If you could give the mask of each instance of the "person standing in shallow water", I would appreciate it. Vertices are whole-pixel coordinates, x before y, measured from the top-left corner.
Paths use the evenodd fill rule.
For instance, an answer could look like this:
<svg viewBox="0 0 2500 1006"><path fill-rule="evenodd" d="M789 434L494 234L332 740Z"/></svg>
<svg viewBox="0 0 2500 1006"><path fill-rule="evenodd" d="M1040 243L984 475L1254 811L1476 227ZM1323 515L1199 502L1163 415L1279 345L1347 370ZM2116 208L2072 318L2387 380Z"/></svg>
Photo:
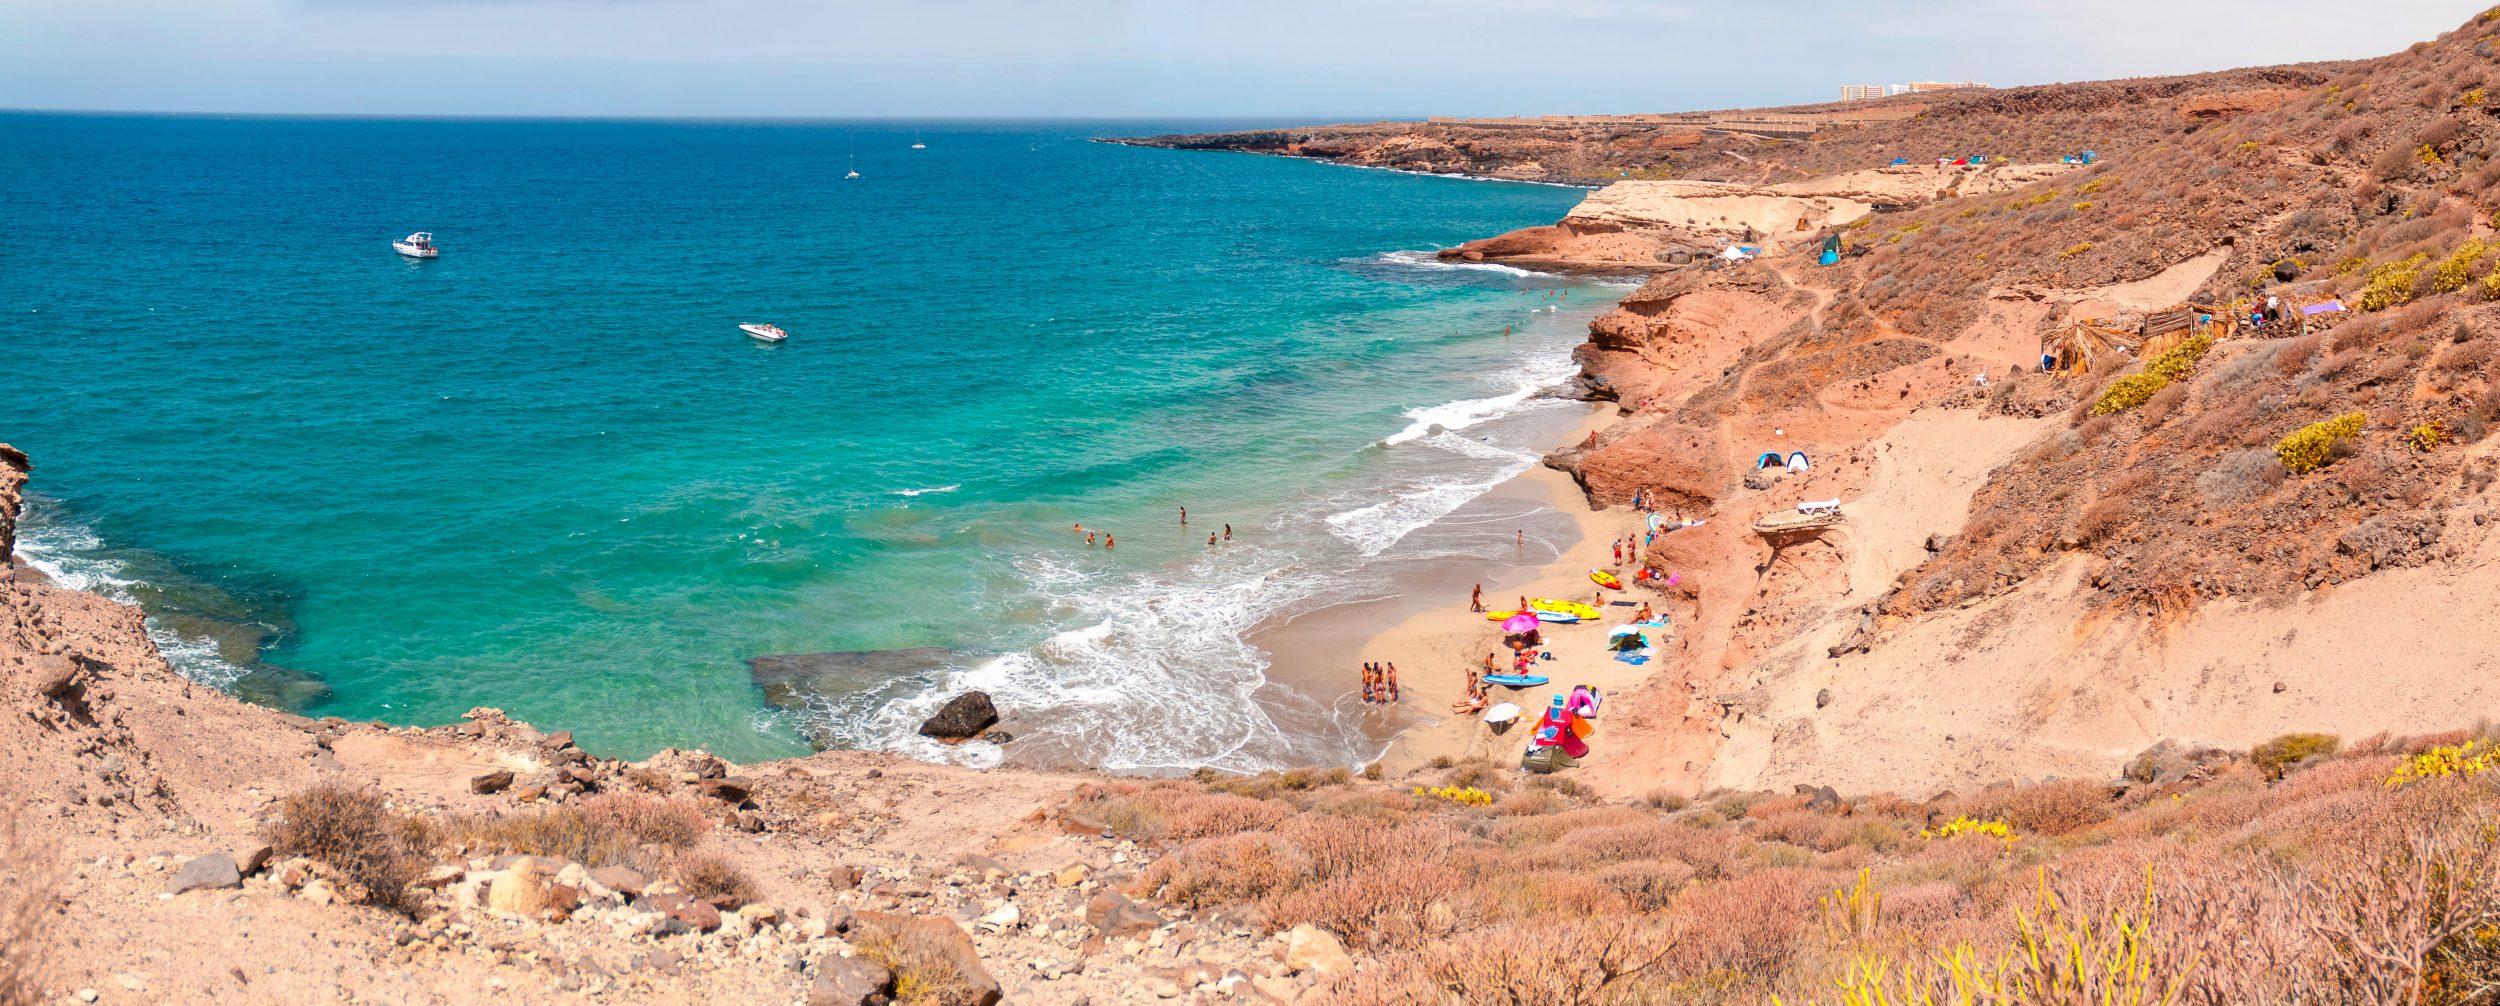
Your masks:
<svg viewBox="0 0 2500 1006"><path fill-rule="evenodd" d="M1115 537L1107 532L1104 537L1104 546L1107 552L1115 547Z"/></svg>
<svg viewBox="0 0 2500 1006"><path fill-rule="evenodd" d="M1185 527L1188 524L1186 506L1179 507L1179 524Z"/></svg>
<svg viewBox="0 0 2500 1006"><path fill-rule="evenodd" d="M1229 542L1233 538L1231 526L1227 523L1223 525L1223 540Z"/></svg>
<svg viewBox="0 0 2500 1006"><path fill-rule="evenodd" d="M1207 540L1207 544L1211 549L1217 545L1217 535L1211 532Z"/></svg>
<svg viewBox="0 0 2500 1006"><path fill-rule="evenodd" d="M1384 703L1395 703L1399 701L1399 689L1397 673L1393 662L1384 663L1383 682L1385 692Z"/></svg>

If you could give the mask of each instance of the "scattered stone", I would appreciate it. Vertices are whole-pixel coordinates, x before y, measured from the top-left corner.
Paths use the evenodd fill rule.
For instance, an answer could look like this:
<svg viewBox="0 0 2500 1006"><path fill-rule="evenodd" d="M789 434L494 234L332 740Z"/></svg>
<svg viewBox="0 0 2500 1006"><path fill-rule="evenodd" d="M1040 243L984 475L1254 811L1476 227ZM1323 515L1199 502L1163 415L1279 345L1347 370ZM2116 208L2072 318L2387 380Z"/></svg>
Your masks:
<svg viewBox="0 0 2500 1006"><path fill-rule="evenodd" d="M673 893L648 893L634 902L633 907L639 911L659 913L688 930L696 932L709 932L720 928L722 923L720 911L712 905L683 894Z"/></svg>
<svg viewBox="0 0 2500 1006"><path fill-rule="evenodd" d="M957 1002L968 1002L973 1006L995 1006L1003 995L1002 986L988 973L964 928L947 919L870 912L857 915L861 927L891 934L900 940L922 943L937 949L957 971L970 993Z"/></svg>
<svg viewBox="0 0 2500 1006"><path fill-rule="evenodd" d="M225 889L241 887L241 875L233 856L227 853L219 852L198 857L184 864L169 880L164 893L175 895L197 889Z"/></svg>
<svg viewBox="0 0 2500 1006"><path fill-rule="evenodd" d="M977 737L999 721L999 716L989 696L983 691L969 691L952 698L933 715L923 722L918 731L921 735L943 740L962 740Z"/></svg>
<svg viewBox="0 0 2500 1006"><path fill-rule="evenodd" d="M541 745L550 750L560 750L573 746L574 736L572 730L560 730L555 733L549 735L541 741Z"/></svg>
<svg viewBox="0 0 2500 1006"><path fill-rule="evenodd" d="M1818 709L1827 707L1831 702L1833 697L1829 689L1818 689L1815 698L1815 705Z"/></svg>
<svg viewBox="0 0 2500 1006"><path fill-rule="evenodd" d="M1089 874L1088 868L1083 864L1076 864L1059 871L1053 875L1056 883L1062 887L1074 887L1083 883Z"/></svg>
<svg viewBox="0 0 2500 1006"><path fill-rule="evenodd" d="M1021 912L1015 902L1009 901L979 917L978 924L984 929L992 932L1016 927L1021 921Z"/></svg>
<svg viewBox="0 0 2500 1006"><path fill-rule="evenodd" d="M274 855L274 848L265 843L244 846L233 854L238 872L246 876L260 872L267 867Z"/></svg>
<svg viewBox="0 0 2500 1006"><path fill-rule="evenodd" d="M2272 686L2273 693L2280 694L2287 690L2287 685L2281 681L2275 681Z"/></svg>
<svg viewBox="0 0 2500 1006"><path fill-rule="evenodd" d="M1335 936L1309 923L1303 923L1295 926L1284 935L1279 957L1289 973L1308 973L1323 976L1350 972L1354 966L1350 956Z"/></svg>
<svg viewBox="0 0 2500 1006"><path fill-rule="evenodd" d="M816 977L807 997L807 1006L875 1006L884 1002L894 992L895 978L890 969L866 958L836 956L821 960L816 967Z"/></svg>
<svg viewBox="0 0 2500 1006"><path fill-rule="evenodd" d="M500 792L510 787L514 781L514 773L508 770L498 770L473 777L468 785L474 794L492 794Z"/></svg>
<svg viewBox="0 0 2500 1006"><path fill-rule="evenodd" d="M86 1003L96 1003L100 998L100 993L94 988L81 988L76 991L75 996L79 1001Z"/></svg>
<svg viewBox="0 0 2500 1006"><path fill-rule="evenodd" d="M1794 793L1809 796L1805 809L1810 811L1829 812L1838 809L1841 805L1841 799L1835 790L1828 786L1799 784L1794 787Z"/></svg>
<svg viewBox="0 0 2500 1006"><path fill-rule="evenodd" d="M742 777L704 779L695 785L696 794L719 800L734 806L744 804L751 796L753 781Z"/></svg>
<svg viewBox="0 0 2500 1006"><path fill-rule="evenodd" d="M628 867L612 865L588 870L588 878L591 882L630 899L638 897L648 889L650 880L639 872Z"/></svg>
<svg viewBox="0 0 2500 1006"><path fill-rule="evenodd" d="M1118 892L1106 890L1089 900L1085 909L1085 921L1105 937L1115 939L1127 936L1152 932L1160 928L1164 920L1155 913L1136 904Z"/></svg>

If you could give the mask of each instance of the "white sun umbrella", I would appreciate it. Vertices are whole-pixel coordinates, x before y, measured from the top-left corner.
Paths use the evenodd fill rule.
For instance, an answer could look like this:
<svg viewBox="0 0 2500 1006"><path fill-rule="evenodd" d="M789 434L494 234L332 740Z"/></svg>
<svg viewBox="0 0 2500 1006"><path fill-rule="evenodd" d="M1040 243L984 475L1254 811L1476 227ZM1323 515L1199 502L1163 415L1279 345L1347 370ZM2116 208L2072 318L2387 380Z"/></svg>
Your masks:
<svg viewBox="0 0 2500 1006"><path fill-rule="evenodd" d="M1610 639L1636 634L1641 630L1637 625L1627 624L1614 628L1609 635Z"/></svg>
<svg viewBox="0 0 2500 1006"><path fill-rule="evenodd" d="M1490 707L1483 715L1483 719L1489 723L1499 723L1516 719L1520 713L1520 707L1514 703L1505 702Z"/></svg>

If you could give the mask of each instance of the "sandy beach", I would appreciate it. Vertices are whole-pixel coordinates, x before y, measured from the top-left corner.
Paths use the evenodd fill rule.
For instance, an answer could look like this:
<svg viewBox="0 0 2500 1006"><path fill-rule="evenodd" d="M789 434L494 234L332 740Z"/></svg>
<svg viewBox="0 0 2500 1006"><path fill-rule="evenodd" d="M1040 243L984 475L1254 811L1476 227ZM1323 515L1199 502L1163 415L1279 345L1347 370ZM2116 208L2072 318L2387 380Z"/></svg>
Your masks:
<svg viewBox="0 0 2500 1006"><path fill-rule="evenodd" d="M1251 641L1269 654L1277 677L1317 694L1343 693L1342 703L1358 703L1362 663L1393 662L1399 671L1402 700L1371 715L1370 724L1387 749L1380 761L1384 770L1396 774L1438 758L1512 760L1523 749L1529 726L1553 696L1585 683L1613 696L1654 674L1674 645L1672 632L1650 634L1653 658L1643 666L1621 662L1606 647L1608 631L1632 620L1640 602L1659 598L1644 590L1604 591L1588 577L1590 568L1608 569L1628 577L1635 566L1615 563L1611 543L1642 528L1643 515L1624 507L1593 511L1569 475L1538 465L1489 492L1484 500L1511 504L1543 519L1527 539L1532 558L1439 559L1406 574L1397 595L1351 602L1304 613L1253 632ZM1523 597L1598 602L1606 614L1595 622L1546 626L1541 652L1553 654L1528 672L1552 679L1544 687L1489 689L1489 702L1519 704L1525 723L1497 736L1478 716L1450 711L1465 694L1467 670L1495 653L1498 673L1509 673L1510 659L1497 624L1468 609L1470 589L1481 582L1488 610L1509 610ZM1615 406L1594 406L1556 446L1572 444L1618 419ZM1603 714L1585 765L1603 765L1607 757Z"/></svg>

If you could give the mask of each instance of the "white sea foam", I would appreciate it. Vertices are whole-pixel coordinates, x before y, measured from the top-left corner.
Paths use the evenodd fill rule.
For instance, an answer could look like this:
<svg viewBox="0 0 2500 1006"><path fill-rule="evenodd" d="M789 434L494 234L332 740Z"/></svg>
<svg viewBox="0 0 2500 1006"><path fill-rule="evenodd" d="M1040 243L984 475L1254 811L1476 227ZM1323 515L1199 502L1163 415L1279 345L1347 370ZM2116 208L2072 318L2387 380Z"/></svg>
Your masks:
<svg viewBox="0 0 2500 1006"><path fill-rule="evenodd" d="M1535 271L1497 263L1477 262L1452 262L1439 259L1434 251L1403 250L1381 253L1375 260L1405 267L1430 270L1453 271L1481 271L1520 277L1562 278L1557 274Z"/></svg>
<svg viewBox="0 0 2500 1006"><path fill-rule="evenodd" d="M1507 375L1511 384L1509 390L1497 395L1456 401L1408 410L1403 414L1411 421L1405 428L1380 440L1385 447L1416 441L1440 431L1462 430L1545 403L1537 394L1569 378L1577 369L1567 354L1543 354L1527 359Z"/></svg>
<svg viewBox="0 0 2500 1006"><path fill-rule="evenodd" d="M908 497L915 497L926 494L953 492L961 487L959 483L937 487L895 490L892 494Z"/></svg>
<svg viewBox="0 0 2500 1006"><path fill-rule="evenodd" d="M1015 562L1033 587L1054 606L1074 609L1084 627L1062 631L1029 652L1009 653L945 671L936 687L882 705L859 731L902 753L970 764L995 763L995 751L982 745L938 746L914 736L914 728L952 695L977 688L1048 736L1077 741L1097 767L1118 771L1181 770L1207 765L1247 772L1308 761L1339 745L1313 744L1313 733L1326 736L1328 711L1314 707L1290 732L1253 696L1266 682L1266 658L1242 637L1258 623L1334 583L1332 577L1300 566L1282 553L1246 546L1171 568L1143 572L1109 569L1071 579L1071 558L1041 554Z"/></svg>
<svg viewBox="0 0 2500 1006"><path fill-rule="evenodd" d="M17 552L28 564L59 585L136 606L139 602L134 589L143 585L120 560L107 553L105 543L92 530L73 523L55 521L39 514L39 503L30 500L26 517L18 528ZM224 658L214 640L183 635L166 628L157 618L145 619L146 631L161 653L176 670L196 682L219 688L228 688L248 671Z"/></svg>

